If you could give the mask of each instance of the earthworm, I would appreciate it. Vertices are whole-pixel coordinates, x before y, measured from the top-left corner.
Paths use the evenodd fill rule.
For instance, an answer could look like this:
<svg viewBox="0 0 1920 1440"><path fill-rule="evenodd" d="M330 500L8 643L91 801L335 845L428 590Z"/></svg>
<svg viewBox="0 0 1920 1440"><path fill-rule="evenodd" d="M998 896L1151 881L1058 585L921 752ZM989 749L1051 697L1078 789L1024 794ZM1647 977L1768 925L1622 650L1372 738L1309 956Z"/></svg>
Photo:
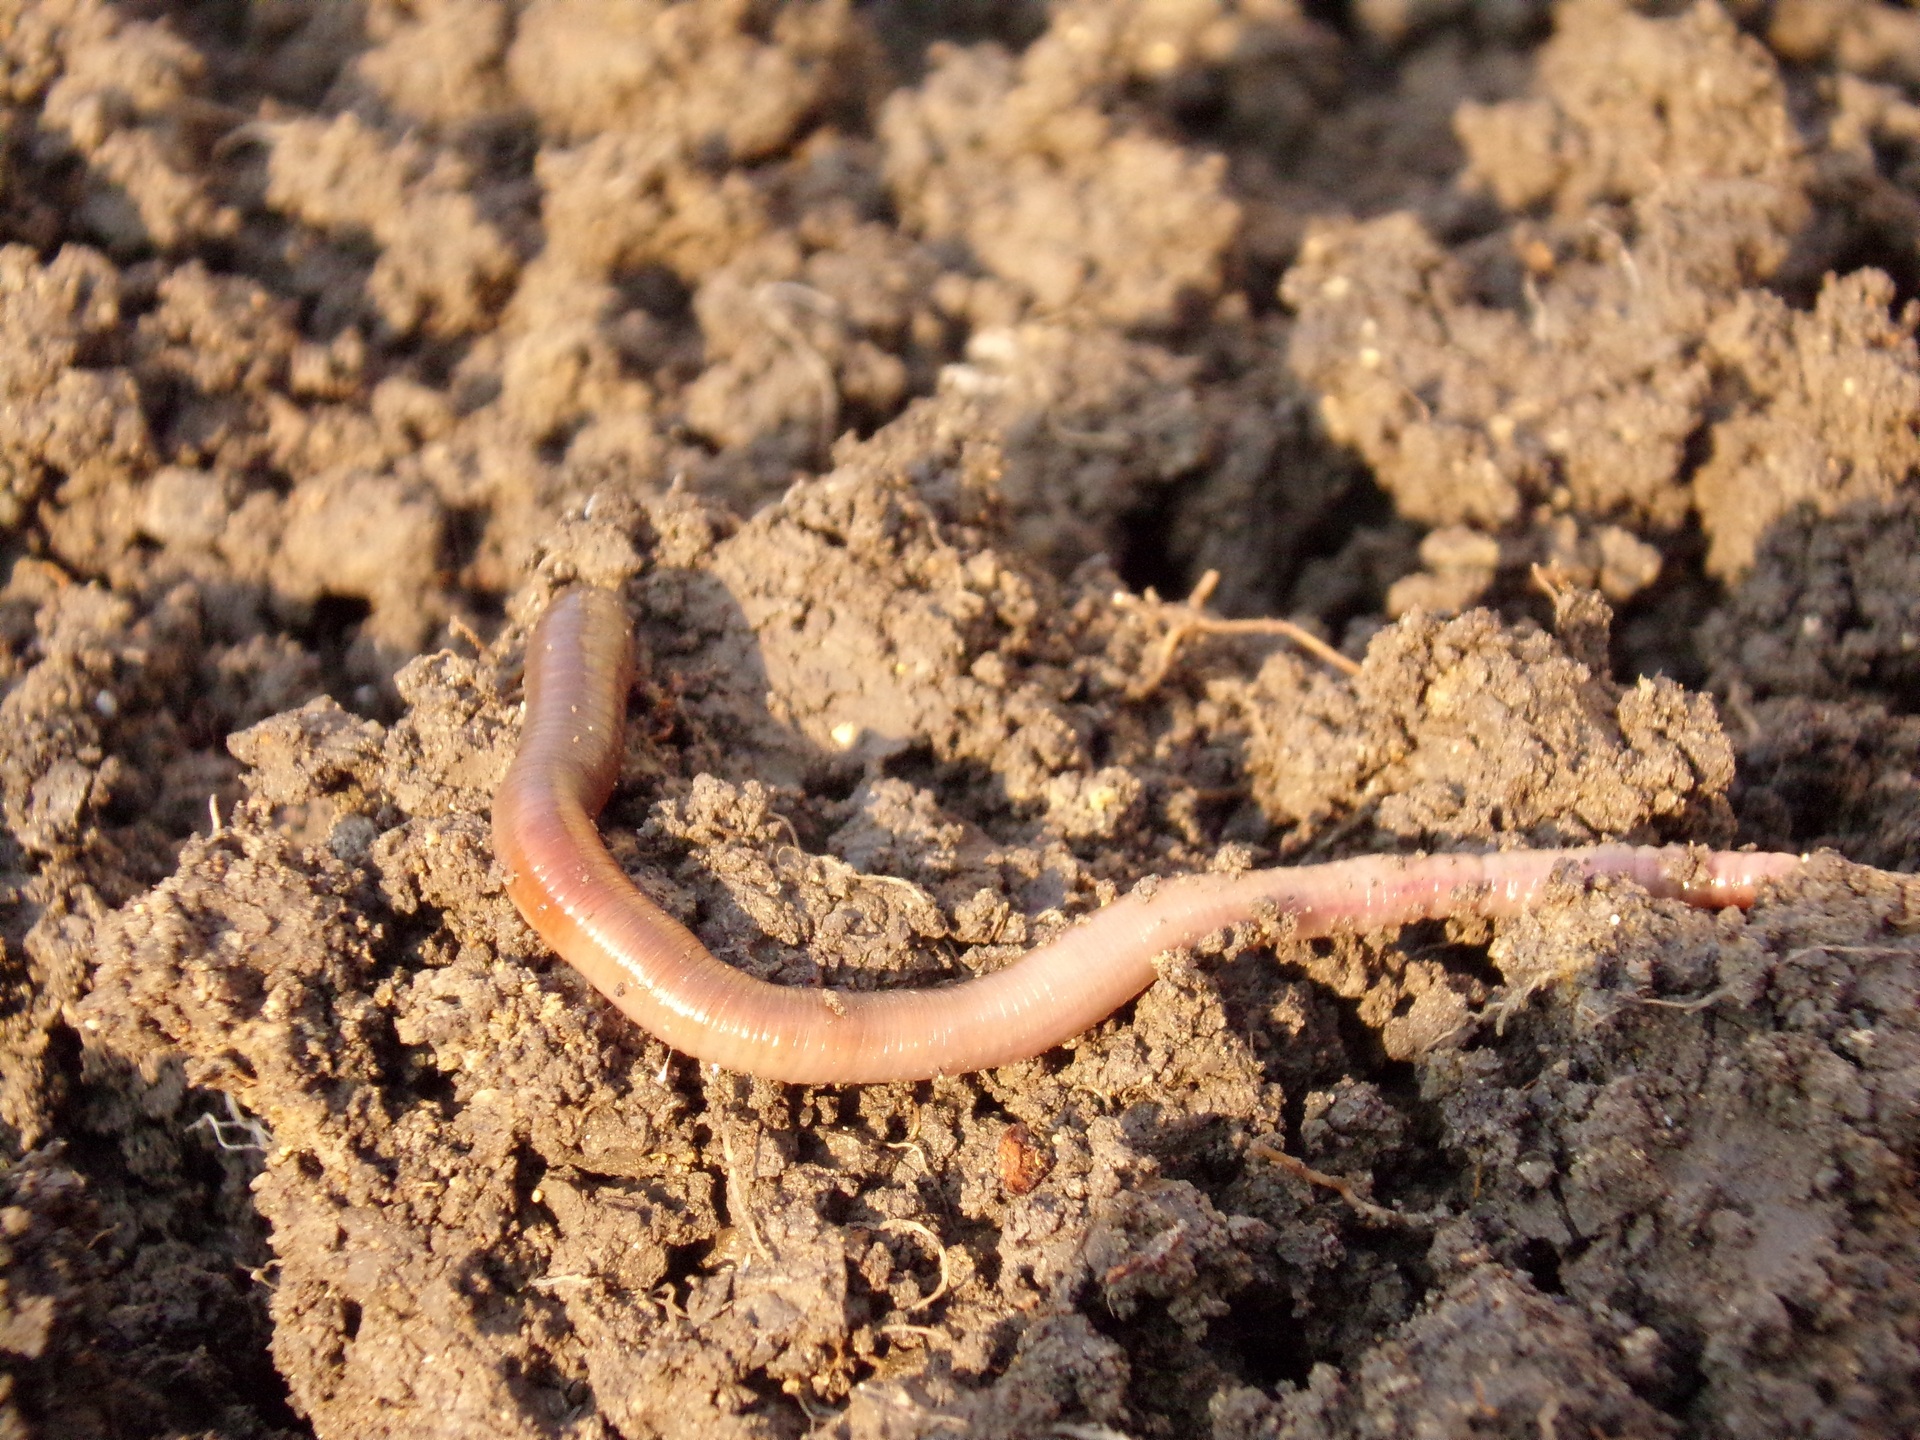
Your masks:
<svg viewBox="0 0 1920 1440"><path fill-rule="evenodd" d="M1800 867L1794 855L1603 845L1584 849L1362 858L1293 868L1185 876L1141 887L996 972L947 986L868 992L772 985L729 967L632 884L603 845L594 821L618 779L632 663L632 627L620 598L608 589L576 585L557 596L533 630L525 662L525 721L519 749L493 804L494 847L516 906L541 937L627 1016L676 1050L735 1071L798 1084L880 1082L968 1072L1035 1056L1095 1025L1156 980L1155 957L1241 922L1290 916L1300 937L1382 929L1419 919L1452 915L1511 916L1531 905L1556 873L1630 880L1654 896L1710 907L1751 904L1759 887Z"/></svg>

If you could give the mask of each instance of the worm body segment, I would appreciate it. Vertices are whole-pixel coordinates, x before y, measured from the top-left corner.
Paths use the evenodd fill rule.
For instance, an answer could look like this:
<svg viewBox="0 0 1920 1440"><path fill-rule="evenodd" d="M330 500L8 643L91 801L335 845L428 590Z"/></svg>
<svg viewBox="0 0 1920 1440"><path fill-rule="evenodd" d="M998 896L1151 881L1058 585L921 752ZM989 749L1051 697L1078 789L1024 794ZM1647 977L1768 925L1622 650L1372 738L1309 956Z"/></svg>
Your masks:
<svg viewBox="0 0 1920 1440"><path fill-rule="evenodd" d="M1177 878L1113 903L1000 971L949 986L864 992L771 985L726 965L632 884L605 849L594 821L617 781L632 668L631 625L618 595L583 585L559 594L532 632L525 665L526 715L520 749L495 799L492 834L511 897L531 926L628 1017L675 1049L735 1071L796 1083L880 1082L967 1072L1035 1056L1098 1023L1154 982L1154 957L1271 909L1293 917L1303 937L1349 928L1364 931L1453 914L1511 915L1527 908L1563 863L1585 876L1627 878L1654 895L1708 907L1751 904L1759 886L1799 868L1797 856L1606 845L1577 850L1360 858L1313 866Z"/></svg>

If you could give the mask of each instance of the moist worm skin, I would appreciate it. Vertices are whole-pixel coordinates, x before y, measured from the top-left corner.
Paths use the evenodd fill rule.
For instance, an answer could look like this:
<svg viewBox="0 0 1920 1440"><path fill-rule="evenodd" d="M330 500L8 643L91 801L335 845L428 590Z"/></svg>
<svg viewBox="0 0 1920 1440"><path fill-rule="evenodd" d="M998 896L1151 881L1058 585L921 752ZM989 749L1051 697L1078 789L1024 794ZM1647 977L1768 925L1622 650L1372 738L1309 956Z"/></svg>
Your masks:
<svg viewBox="0 0 1920 1440"><path fill-rule="evenodd" d="M621 599L612 591L580 585L557 596L532 632L525 664L526 714L520 749L494 801L494 845L515 904L534 929L628 1017L675 1049L734 1071L795 1083L874 1083L964 1073L1035 1056L1099 1022L1155 981L1154 957L1261 914L1291 915L1301 936L1383 929L1418 919L1463 914L1509 916L1528 908L1562 864L1585 877L1628 878L1653 895L1711 908L1750 905L1760 885L1798 870L1798 856L1607 845L1573 850L1362 858L1304 867L1176 878L1110 904L1000 971L948 986L865 992L772 985L719 962L693 934L638 891L608 854L594 824L618 777L632 661L631 625Z"/></svg>

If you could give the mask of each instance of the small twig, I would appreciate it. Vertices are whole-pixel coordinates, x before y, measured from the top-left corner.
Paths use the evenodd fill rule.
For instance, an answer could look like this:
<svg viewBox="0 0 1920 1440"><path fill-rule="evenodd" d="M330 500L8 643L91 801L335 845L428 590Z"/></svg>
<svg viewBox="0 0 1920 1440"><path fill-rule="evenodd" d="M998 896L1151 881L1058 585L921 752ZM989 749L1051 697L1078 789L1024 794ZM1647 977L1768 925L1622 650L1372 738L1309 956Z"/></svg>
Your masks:
<svg viewBox="0 0 1920 1440"><path fill-rule="evenodd" d="M546 1292L566 1284L592 1284L592 1277L582 1272L540 1277L527 1281L528 1288L538 1291Z"/></svg>
<svg viewBox="0 0 1920 1440"><path fill-rule="evenodd" d="M1637 298L1642 290L1642 279L1639 269L1625 240L1614 228L1596 218L1586 220L1586 226L1611 240L1615 253L1628 280L1631 289Z"/></svg>
<svg viewBox="0 0 1920 1440"><path fill-rule="evenodd" d="M669 1316L683 1320L689 1319L686 1312L679 1304L675 1295L673 1283L669 1281L659 1284L649 1295L662 1309Z"/></svg>
<svg viewBox="0 0 1920 1440"><path fill-rule="evenodd" d="M931 1179L935 1173L926 1150L917 1142L924 1113L916 1106L907 1136L900 1142L881 1141L882 1148L910 1153L918 1159L924 1173Z"/></svg>
<svg viewBox="0 0 1920 1440"><path fill-rule="evenodd" d="M907 1152L917 1158L924 1173L931 1179L933 1172L933 1168L923 1147L916 1141L909 1140L902 1142L882 1142L882 1147L890 1150Z"/></svg>
<svg viewBox="0 0 1920 1440"><path fill-rule="evenodd" d="M911 1232L924 1238L931 1246L938 1259L940 1278L934 1290L911 1305L905 1307L900 1313L911 1314L927 1309L951 1290L951 1277L946 1249L932 1230L920 1222L902 1219L888 1219L881 1222L878 1228L891 1233Z"/></svg>
<svg viewBox="0 0 1920 1440"><path fill-rule="evenodd" d="M1185 641L1196 635L1232 635L1281 637L1347 676L1358 674L1360 665L1295 622L1276 617L1244 619L1227 619L1205 615L1204 608L1219 584L1219 572L1211 568L1203 574L1186 601L1176 606L1160 601L1162 609L1182 612L1171 624L1160 641L1153 661L1127 692L1127 698L1137 700L1152 694L1164 681Z"/></svg>
<svg viewBox="0 0 1920 1440"><path fill-rule="evenodd" d="M1260 1137L1251 1141L1250 1154L1274 1164L1305 1183L1335 1192L1362 1218L1378 1225L1400 1228L1413 1228L1431 1226L1447 1218L1443 1212L1423 1213L1402 1212L1378 1205L1362 1196L1351 1182L1315 1169L1287 1152L1272 1138Z"/></svg>
<svg viewBox="0 0 1920 1440"><path fill-rule="evenodd" d="M770 809L767 813L785 830L789 845L780 849L791 849L800 854L803 860L808 858L799 840L796 828L790 818L782 812Z"/></svg>
<svg viewBox="0 0 1920 1440"><path fill-rule="evenodd" d="M1680 1000L1632 995L1628 997L1639 1004L1685 1012L1696 1012L1709 1008L1720 1000L1734 993L1733 986L1722 986L1695 998Z"/></svg>
<svg viewBox="0 0 1920 1440"><path fill-rule="evenodd" d="M217 161L223 160L236 149L244 145L257 144L270 148L277 141L277 133L285 125L261 120L252 120L234 126L216 140L210 148L210 157Z"/></svg>
<svg viewBox="0 0 1920 1440"><path fill-rule="evenodd" d="M477 656L484 655L487 648L484 643L462 616L454 614L447 619L447 628L451 637L464 641L471 647Z"/></svg>
<svg viewBox="0 0 1920 1440"><path fill-rule="evenodd" d="M786 1391L806 1416L809 1422L809 1434L815 1433L823 1422L836 1418L838 1412L816 1409L797 1382L788 1382L796 1387Z"/></svg>
<svg viewBox="0 0 1920 1440"><path fill-rule="evenodd" d="M1522 276L1522 292L1530 320L1530 331L1534 338L1543 344L1550 343L1553 337L1553 318L1534 278L1530 274Z"/></svg>
<svg viewBox="0 0 1920 1440"><path fill-rule="evenodd" d="M1187 1237L1185 1222L1176 1221L1140 1248L1106 1270L1101 1279L1110 1313L1114 1311L1113 1289L1123 1281L1141 1273L1152 1274L1161 1272L1170 1258L1181 1248Z"/></svg>
<svg viewBox="0 0 1920 1440"><path fill-rule="evenodd" d="M1048 430L1054 437L1070 447L1091 453L1126 454L1139 444L1137 435L1124 430L1091 430L1072 426L1049 415L1047 421Z"/></svg>
<svg viewBox="0 0 1920 1440"><path fill-rule="evenodd" d="M1358 675L1361 665L1296 623L1279 617L1236 619L1202 617L1189 622L1184 628L1185 633L1208 635L1250 635L1283 637L1346 676ZM1186 635L1176 630L1182 640Z"/></svg>
<svg viewBox="0 0 1920 1440"><path fill-rule="evenodd" d="M1529 569L1529 578L1534 587L1557 606L1561 603L1567 594L1568 580L1556 564L1533 563Z"/></svg>
<svg viewBox="0 0 1920 1440"><path fill-rule="evenodd" d="M719 1127L723 1153L726 1165L730 1206L736 1213L756 1253L770 1266L773 1261L773 1254L761 1234L752 1209L750 1187L753 1179L757 1179L757 1162L760 1135L756 1129L754 1154L755 1174L743 1183L739 1178L729 1130L724 1124Z"/></svg>
<svg viewBox="0 0 1920 1440"><path fill-rule="evenodd" d="M902 877L877 873L862 873L858 879L863 883L884 886L892 886L904 890L915 899L931 903L931 899L925 890L912 881Z"/></svg>
<svg viewBox="0 0 1920 1440"><path fill-rule="evenodd" d="M185 1131L190 1134L204 1129L210 1134L219 1149L232 1153L255 1151L265 1154L272 1150L273 1138L271 1132L261 1120L244 1112L231 1094L222 1094L229 1119L221 1120L209 1112L202 1113ZM237 1138L229 1139L229 1131Z"/></svg>

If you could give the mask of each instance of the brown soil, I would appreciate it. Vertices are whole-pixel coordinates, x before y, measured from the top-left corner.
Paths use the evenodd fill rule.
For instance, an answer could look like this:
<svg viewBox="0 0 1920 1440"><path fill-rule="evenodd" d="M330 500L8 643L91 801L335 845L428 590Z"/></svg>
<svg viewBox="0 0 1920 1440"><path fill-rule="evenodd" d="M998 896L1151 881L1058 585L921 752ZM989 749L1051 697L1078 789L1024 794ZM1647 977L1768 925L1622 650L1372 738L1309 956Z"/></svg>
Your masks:
<svg viewBox="0 0 1920 1440"><path fill-rule="evenodd" d="M1728 8L1542 0L797 0L10 0L0 15L0 1437L765 1437L1874 1437L1920 1433L1920 309L1920 17L1870 0L1729 0ZM488 800L516 741L518 645L547 593L576 577L627 588L648 654L608 838L628 870L734 965L790 985L923 983L984 968L1145 877L1226 864L1625 838L1828 850L1749 916L1688 913L1619 887L1568 893L1526 919L1190 955L1113 1022L1034 1062L927 1084L801 1090L702 1069L619 1020L514 915L488 849ZM1208 632L1184 597L1211 570L1210 615L1287 615L1365 663L1353 679L1273 638Z"/></svg>

